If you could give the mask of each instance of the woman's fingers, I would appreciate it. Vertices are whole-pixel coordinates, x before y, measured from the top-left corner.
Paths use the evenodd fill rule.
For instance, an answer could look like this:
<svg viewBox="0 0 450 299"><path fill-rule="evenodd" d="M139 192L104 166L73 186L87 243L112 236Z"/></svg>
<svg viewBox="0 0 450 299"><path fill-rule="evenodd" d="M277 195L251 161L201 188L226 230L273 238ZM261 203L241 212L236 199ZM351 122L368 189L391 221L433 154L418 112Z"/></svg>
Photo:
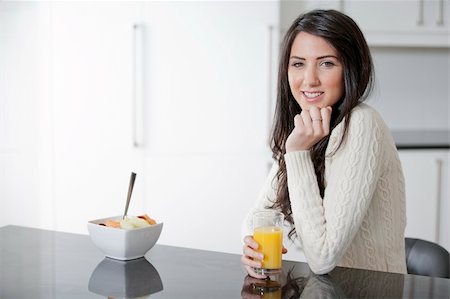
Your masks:
<svg viewBox="0 0 450 299"><path fill-rule="evenodd" d="M294 124L295 128L297 128L299 130L303 129L305 125L304 124L302 117L300 114L296 114L298 115L295 115L294 120Z"/></svg>
<svg viewBox="0 0 450 299"><path fill-rule="evenodd" d="M309 136L313 134L312 120L310 115L309 111L305 110L303 110L300 115L302 119L303 124L304 124L302 132L304 135Z"/></svg>
<svg viewBox="0 0 450 299"><path fill-rule="evenodd" d="M262 266L261 261L252 259L251 257L244 255L241 258L241 263L245 266L247 266L257 268L261 268Z"/></svg>
<svg viewBox="0 0 450 299"><path fill-rule="evenodd" d="M320 109L320 113L322 120L323 130L326 137L330 132L330 128L331 116L332 109L329 105L328 107L322 108Z"/></svg>
<svg viewBox="0 0 450 299"><path fill-rule="evenodd" d="M254 240L252 236L247 236L244 238L243 255L241 261L243 264L248 266L261 268L261 261L263 260L264 256L260 251L259 253L256 249L258 248L258 243Z"/></svg>
<svg viewBox="0 0 450 299"><path fill-rule="evenodd" d="M263 260L264 256L261 252L256 251L253 249L247 246L244 246L243 252L246 257L249 257L253 259L259 260Z"/></svg>
<svg viewBox="0 0 450 299"><path fill-rule="evenodd" d="M244 237L244 243L248 246L254 249L257 249L259 245L254 239L253 236L249 235L248 235Z"/></svg>
<svg viewBox="0 0 450 299"><path fill-rule="evenodd" d="M264 255L256 250L259 244L254 240L252 236L246 236L244 239L243 254L241 258L241 262L244 267L249 275L255 278L260 279L265 279L266 276L258 274L254 271L254 268L262 268L262 262Z"/></svg>
<svg viewBox="0 0 450 299"><path fill-rule="evenodd" d="M330 124L332 107L319 108L313 105L309 110L302 110L302 112L294 117L294 123L295 127L286 140L286 152L290 152L304 150L308 150L323 138L330 134Z"/></svg>
<svg viewBox="0 0 450 299"><path fill-rule="evenodd" d="M315 106L311 106L310 110L303 110L300 115L296 115L294 119L295 124L298 135L299 134L306 137L309 137L313 145L318 141L329 134L330 130L331 113L332 109L330 106L323 108L319 108Z"/></svg>
<svg viewBox="0 0 450 299"><path fill-rule="evenodd" d="M311 120L313 131L313 136L322 137L323 135L323 119L321 113L321 111L316 106L312 106L309 111L309 116Z"/></svg>

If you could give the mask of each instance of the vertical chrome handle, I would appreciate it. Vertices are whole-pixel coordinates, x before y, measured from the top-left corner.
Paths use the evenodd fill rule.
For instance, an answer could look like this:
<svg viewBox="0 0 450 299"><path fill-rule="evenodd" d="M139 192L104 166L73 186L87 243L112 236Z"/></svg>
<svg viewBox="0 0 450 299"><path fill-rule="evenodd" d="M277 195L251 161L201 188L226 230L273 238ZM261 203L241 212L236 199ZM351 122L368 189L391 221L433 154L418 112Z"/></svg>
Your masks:
<svg viewBox="0 0 450 299"><path fill-rule="evenodd" d="M443 160L441 159L436 159L437 173L437 182L436 186L437 190L436 195L436 207L435 238L435 242L439 244L440 238L440 233L441 207L442 192L441 194L442 187L442 170Z"/></svg>
<svg viewBox="0 0 450 299"><path fill-rule="evenodd" d="M143 39L144 29L142 24L134 24L133 27L133 111L132 128L133 134L133 147L139 147L143 145L144 136L143 135L143 125L144 127L143 118L143 69L144 71L143 62Z"/></svg>
<svg viewBox="0 0 450 299"><path fill-rule="evenodd" d="M266 33L266 94L266 103L267 113L266 117L267 129L267 141L270 147L270 136L272 117L272 58L273 32L274 26L268 26Z"/></svg>
<svg viewBox="0 0 450 299"><path fill-rule="evenodd" d="M436 22L438 26L443 26L444 24L444 0L440 0L439 3L439 10L437 22Z"/></svg>
<svg viewBox="0 0 450 299"><path fill-rule="evenodd" d="M424 0L419 0L419 9L418 14L417 25L422 26L424 25Z"/></svg>

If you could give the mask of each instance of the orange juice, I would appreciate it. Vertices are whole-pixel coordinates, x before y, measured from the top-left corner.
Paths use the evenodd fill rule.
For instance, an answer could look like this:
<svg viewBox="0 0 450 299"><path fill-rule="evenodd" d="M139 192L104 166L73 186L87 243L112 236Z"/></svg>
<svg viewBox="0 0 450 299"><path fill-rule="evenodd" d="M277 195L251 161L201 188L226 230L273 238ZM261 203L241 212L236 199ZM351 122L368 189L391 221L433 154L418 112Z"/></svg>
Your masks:
<svg viewBox="0 0 450 299"><path fill-rule="evenodd" d="M254 229L254 233L253 237L255 241L259 244L258 251L264 253L264 258L262 262L262 269L281 269L282 251L282 228L275 226L266 226L264 227L258 227Z"/></svg>

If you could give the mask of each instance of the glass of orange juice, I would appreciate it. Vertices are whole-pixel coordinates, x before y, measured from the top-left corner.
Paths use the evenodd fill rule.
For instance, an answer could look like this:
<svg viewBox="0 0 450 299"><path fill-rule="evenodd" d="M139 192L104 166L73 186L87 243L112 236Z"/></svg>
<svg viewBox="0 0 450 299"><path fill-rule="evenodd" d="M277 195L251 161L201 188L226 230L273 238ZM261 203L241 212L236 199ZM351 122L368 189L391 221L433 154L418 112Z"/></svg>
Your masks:
<svg viewBox="0 0 450 299"><path fill-rule="evenodd" d="M283 225L284 215L280 212L273 210L256 211L253 215L253 238L259 245L257 250L262 253L263 253L264 257L262 261L262 267L254 269L256 273L263 275L272 275L281 273L282 261L282 253Z"/></svg>

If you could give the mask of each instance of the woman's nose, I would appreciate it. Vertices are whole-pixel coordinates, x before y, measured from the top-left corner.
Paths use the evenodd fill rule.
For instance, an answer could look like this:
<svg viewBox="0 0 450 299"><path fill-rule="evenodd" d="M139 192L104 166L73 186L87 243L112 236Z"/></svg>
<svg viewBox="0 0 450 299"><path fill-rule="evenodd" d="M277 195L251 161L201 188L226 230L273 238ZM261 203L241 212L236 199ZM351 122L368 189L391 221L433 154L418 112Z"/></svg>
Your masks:
<svg viewBox="0 0 450 299"><path fill-rule="evenodd" d="M306 68L304 75L304 84L308 86L316 86L320 84L320 79L319 81L318 73L317 69L313 66L310 66Z"/></svg>

